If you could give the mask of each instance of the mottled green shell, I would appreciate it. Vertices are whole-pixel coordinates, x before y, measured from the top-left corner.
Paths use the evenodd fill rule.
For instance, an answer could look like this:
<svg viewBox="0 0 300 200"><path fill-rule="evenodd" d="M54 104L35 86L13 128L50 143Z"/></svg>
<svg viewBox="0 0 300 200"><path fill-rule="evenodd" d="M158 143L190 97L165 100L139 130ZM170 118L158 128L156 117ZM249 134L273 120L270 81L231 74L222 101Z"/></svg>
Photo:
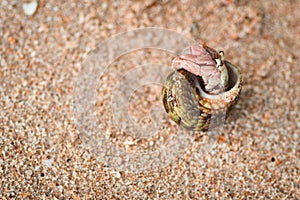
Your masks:
<svg viewBox="0 0 300 200"><path fill-rule="evenodd" d="M208 128L217 126L224 122L225 116L228 110L237 100L241 87L241 75L238 69L236 67L234 70L230 69L231 77L235 81L231 81L230 91L229 96L225 96L215 95L216 98L206 98L201 95L203 91L199 91L199 88L196 86L198 82L201 86L201 78L190 73L182 69L175 71L169 75L163 88L163 101L165 109L171 119L181 126L189 130L200 131L207 130ZM230 63L226 63L232 66Z"/></svg>

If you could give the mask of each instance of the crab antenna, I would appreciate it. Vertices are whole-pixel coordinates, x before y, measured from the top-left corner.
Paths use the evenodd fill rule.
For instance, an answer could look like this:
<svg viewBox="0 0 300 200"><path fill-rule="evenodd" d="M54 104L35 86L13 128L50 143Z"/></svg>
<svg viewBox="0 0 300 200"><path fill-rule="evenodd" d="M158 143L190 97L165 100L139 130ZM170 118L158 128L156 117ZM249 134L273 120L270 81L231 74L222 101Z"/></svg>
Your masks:
<svg viewBox="0 0 300 200"><path fill-rule="evenodd" d="M219 51L219 52L221 59L223 65L224 59L224 51Z"/></svg>

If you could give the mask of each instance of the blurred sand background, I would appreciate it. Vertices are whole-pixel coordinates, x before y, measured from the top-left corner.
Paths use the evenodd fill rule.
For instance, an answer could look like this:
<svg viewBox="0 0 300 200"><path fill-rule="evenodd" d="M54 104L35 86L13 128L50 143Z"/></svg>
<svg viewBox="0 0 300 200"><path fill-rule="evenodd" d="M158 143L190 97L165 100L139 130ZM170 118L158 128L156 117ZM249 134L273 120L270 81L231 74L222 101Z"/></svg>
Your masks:
<svg viewBox="0 0 300 200"><path fill-rule="evenodd" d="M101 1L93 0L75 1L38 1L38 5L33 14L25 14L23 6L30 1L2 0L0 4L0 198L5 199L192 199L300 199L300 61L300 0L248 1L244 0L202 1L152 1ZM82 147L74 121L72 106L74 83L81 69L81 64L90 52L95 49L100 42L118 33L148 26L168 28L200 42L205 42L211 47L224 50L227 59L241 68L244 79L244 84L239 103L226 122L215 147L206 155L195 160L192 155L176 160L170 165L157 172L129 173L112 169L96 159L94 154ZM198 140L188 151L196 151L202 145Z"/></svg>

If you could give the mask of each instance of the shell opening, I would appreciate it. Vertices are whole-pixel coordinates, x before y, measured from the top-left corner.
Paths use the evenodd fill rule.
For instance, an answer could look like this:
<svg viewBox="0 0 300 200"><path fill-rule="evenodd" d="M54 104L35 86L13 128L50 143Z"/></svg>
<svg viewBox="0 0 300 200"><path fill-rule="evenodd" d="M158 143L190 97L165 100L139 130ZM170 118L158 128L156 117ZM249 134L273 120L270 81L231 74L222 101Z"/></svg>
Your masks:
<svg viewBox="0 0 300 200"><path fill-rule="evenodd" d="M183 69L180 69L179 72L185 76L189 81L191 83L196 87L196 90L199 95L205 98L212 99L216 99L225 98L235 92L234 91L239 87L242 80L241 74L238 68L229 62L225 60L225 65L228 71L228 85L227 89L223 92L219 94L209 94L209 93L205 91L203 81L201 77L192 74Z"/></svg>

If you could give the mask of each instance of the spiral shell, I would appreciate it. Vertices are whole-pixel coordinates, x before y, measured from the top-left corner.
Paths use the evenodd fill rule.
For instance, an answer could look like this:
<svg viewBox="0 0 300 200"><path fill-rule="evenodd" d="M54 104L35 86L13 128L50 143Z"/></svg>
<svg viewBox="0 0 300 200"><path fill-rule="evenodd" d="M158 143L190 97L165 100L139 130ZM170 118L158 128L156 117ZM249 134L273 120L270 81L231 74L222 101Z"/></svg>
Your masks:
<svg viewBox="0 0 300 200"><path fill-rule="evenodd" d="M173 72L168 76L162 92L163 94L163 103L166 111L171 119L181 126L189 130L202 131L207 130L208 128L221 125L225 116L233 105L237 102L241 89L242 81L242 77L238 68L229 62L224 60L225 65L228 73L228 79L227 88L221 92L217 94L208 93L205 89L202 77L186 70L187 69L180 68Z"/></svg>

